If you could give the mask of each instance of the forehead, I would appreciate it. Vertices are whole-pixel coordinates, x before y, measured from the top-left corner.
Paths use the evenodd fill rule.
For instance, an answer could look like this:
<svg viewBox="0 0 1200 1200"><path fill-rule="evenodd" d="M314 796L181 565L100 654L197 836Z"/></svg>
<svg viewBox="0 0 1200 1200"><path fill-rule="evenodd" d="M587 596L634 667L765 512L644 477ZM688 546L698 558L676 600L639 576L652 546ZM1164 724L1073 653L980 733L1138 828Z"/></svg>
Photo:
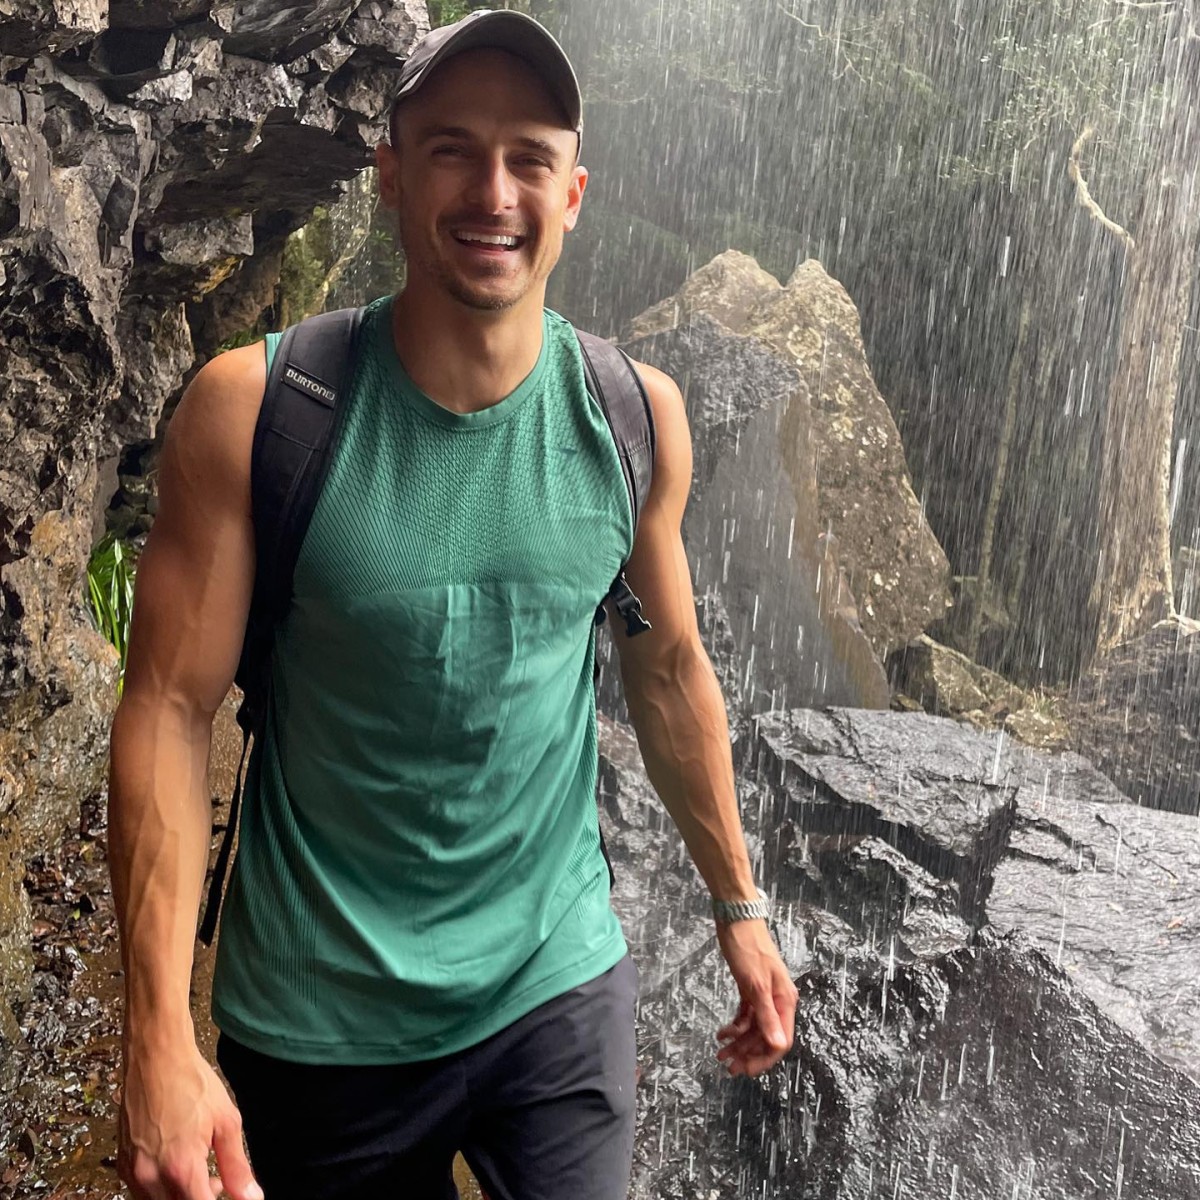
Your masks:
<svg viewBox="0 0 1200 1200"><path fill-rule="evenodd" d="M539 127L546 132L559 131L574 136L559 102L535 68L518 56L506 51L488 48L464 51L440 64L415 94L397 105L393 117L396 133L430 123L473 127L516 122Z"/></svg>

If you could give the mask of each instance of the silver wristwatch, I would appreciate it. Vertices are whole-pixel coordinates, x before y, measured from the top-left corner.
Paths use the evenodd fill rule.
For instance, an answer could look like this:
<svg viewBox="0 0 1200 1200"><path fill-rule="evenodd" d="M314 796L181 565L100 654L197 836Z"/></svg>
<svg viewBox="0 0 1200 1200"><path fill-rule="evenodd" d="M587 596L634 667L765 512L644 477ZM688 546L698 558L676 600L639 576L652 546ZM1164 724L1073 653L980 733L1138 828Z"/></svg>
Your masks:
<svg viewBox="0 0 1200 1200"><path fill-rule="evenodd" d="M713 899L712 908L715 920L721 924L730 924L739 921L757 919L769 919L771 912L770 900L762 889L757 889L759 899L733 901Z"/></svg>

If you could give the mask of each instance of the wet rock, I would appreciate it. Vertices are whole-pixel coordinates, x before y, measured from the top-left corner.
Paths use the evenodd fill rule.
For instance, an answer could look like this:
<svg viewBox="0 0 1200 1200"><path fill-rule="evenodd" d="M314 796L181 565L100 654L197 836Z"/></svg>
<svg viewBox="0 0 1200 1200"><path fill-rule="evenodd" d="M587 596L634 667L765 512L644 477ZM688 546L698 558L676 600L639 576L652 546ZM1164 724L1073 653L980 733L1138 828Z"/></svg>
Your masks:
<svg viewBox="0 0 1200 1200"><path fill-rule="evenodd" d="M836 539L840 569L845 571L845 594L874 650L883 659L945 614L949 599L949 565L914 496L899 434L866 361L857 311L845 290L812 259L798 267L784 288L746 255L730 251L694 273L677 293L637 318L630 328L630 352L676 375L686 394L700 387L714 398L707 405L714 417L724 406L736 426L733 410L745 409L736 387L724 392L706 378L719 359L709 360L704 342L656 361L663 338L706 317L733 334L759 342L795 378L773 404L781 465L770 474L785 473L811 527ZM764 461L744 462L739 467L743 489ZM755 538L739 535L736 554L755 553Z"/></svg>
<svg viewBox="0 0 1200 1200"><path fill-rule="evenodd" d="M819 467L816 483L819 521L837 536L851 593L856 597L862 627L881 658L919 634L948 608L949 565L913 493L900 436L866 362L857 310L844 288L813 259L798 266L782 292L761 302L751 315L746 331L788 356L801 373L810 396L813 445Z"/></svg>
<svg viewBox="0 0 1200 1200"><path fill-rule="evenodd" d="M987 913L998 929L1019 929L1040 947L1113 1020L1159 1057L1200 1083L1200 946L1200 851L1195 818L1136 806L1120 797L1103 799L1078 792L1066 778L1049 776L1041 786L1035 772L1020 793L1017 818L1006 853L996 869Z"/></svg>
<svg viewBox="0 0 1200 1200"><path fill-rule="evenodd" d="M47 3L43 0L16 0L6 6L0 26L0 49L6 54L21 58L46 52L60 53L85 43L105 28L108 14L106 0L58 0L54 3Z"/></svg>
<svg viewBox="0 0 1200 1200"><path fill-rule="evenodd" d="M808 428L808 397L796 368L757 340L732 332L703 313L681 326L628 345L633 357L659 367L678 380L686 398L693 442L695 471L683 529L697 597L717 596L737 648L737 663L727 662L726 675L738 679L744 713L804 700L884 706L888 697L886 680L872 647L859 626L854 602L840 569L837 545L816 522Z"/></svg>
<svg viewBox="0 0 1200 1200"><path fill-rule="evenodd" d="M1006 712L1016 711L1024 705L1023 691L999 675L971 661L966 655L938 643L926 635L922 635L891 655L888 662L889 674L895 687L920 703L924 710L935 714L953 716L973 711Z"/></svg>
<svg viewBox="0 0 1200 1200"><path fill-rule="evenodd" d="M848 846L860 837L878 837L939 879L955 882L959 889L963 916L977 923L1016 811L1017 785L1003 756L1003 734L985 738L948 721L917 714L881 713L841 709L822 712L804 709L758 717L751 761L756 774L774 793L775 854L768 853L769 863L805 837L840 838Z"/></svg>
<svg viewBox="0 0 1200 1200"><path fill-rule="evenodd" d="M889 656L887 673L896 690L891 707L961 718L978 728L1001 727L1023 744L1046 750L1064 749L1071 743L1071 730L1057 700L1045 695L1027 693L998 674L978 664L960 652L923 635Z"/></svg>
<svg viewBox="0 0 1200 1200"><path fill-rule="evenodd" d="M977 927L987 920L1003 931L1018 930L1046 952L1109 1018L1133 1034L1148 1050L1200 1081L1200 979L1194 969L1200 935L1200 858L1194 819L1135 806L1086 760L1074 753L1048 753L1015 744L1000 731L981 733L946 719L920 715L836 711L775 714L759 719L756 745L747 749L762 789L764 869L784 895L825 906L853 925L866 913L860 934L873 943L904 934L894 915L921 897L928 912L946 912L947 896L933 897L912 873L917 864L961 895L960 914ZM928 944L945 945L953 930L935 929ZM888 844L892 857L870 850L873 838Z"/></svg>
<svg viewBox="0 0 1200 1200"><path fill-rule="evenodd" d="M1006 716L1004 723L1005 730L1025 745L1044 750L1059 750L1071 745L1072 731L1066 719L1060 714L1057 702L1041 703L1035 699L1025 707Z"/></svg>
<svg viewBox="0 0 1200 1200"><path fill-rule="evenodd" d="M1076 734L1076 747L1132 799L1147 806L1192 814L1200 814L1200 623L1182 620L1161 622L1143 636L1113 649L1081 680L1068 714Z"/></svg>
<svg viewBox="0 0 1200 1200"><path fill-rule="evenodd" d="M639 1200L789 1196L837 1200L914 1196L1087 1198L1120 1193L1127 1200L1186 1200L1200 1189L1200 1089L1109 1018L1051 958L1019 936L987 927L975 934L959 914L958 882L939 878L875 835L799 840L763 867L762 880L776 895L776 934L800 989L796 1046L782 1065L760 1080L728 1079L713 1060L713 1032L733 1010L737 998L710 933L700 885L652 796L630 731L606 721L601 730L603 816L617 877L617 903L640 969L638 1123L632 1196ZM1087 796L1111 814L1122 811L1120 795L1079 758L1002 746L1000 772L1021 803L1032 807L1047 789ZM768 786L743 776L739 791L752 846L759 852L773 825ZM942 719L900 716L961 737L994 754L998 735L981 735Z"/></svg>
<svg viewBox="0 0 1200 1200"><path fill-rule="evenodd" d="M779 280L759 266L753 257L735 250L728 250L691 274L676 293L648 309L632 321L623 340L634 341L673 329L688 322L693 316L702 313L717 321L733 332L745 332L751 315L763 301L774 298L781 290Z"/></svg>

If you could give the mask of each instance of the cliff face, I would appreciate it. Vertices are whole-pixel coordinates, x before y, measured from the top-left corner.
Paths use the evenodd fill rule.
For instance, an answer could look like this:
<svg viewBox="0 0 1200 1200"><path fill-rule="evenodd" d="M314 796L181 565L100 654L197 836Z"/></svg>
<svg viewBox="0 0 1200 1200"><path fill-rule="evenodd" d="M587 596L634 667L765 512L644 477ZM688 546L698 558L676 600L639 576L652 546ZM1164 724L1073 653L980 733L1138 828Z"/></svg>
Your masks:
<svg viewBox="0 0 1200 1200"><path fill-rule="evenodd" d="M0 8L0 1001L0 1058L28 972L29 932L21 881L26 861L61 834L84 794L102 778L114 691L115 658L93 630L82 605L94 510L109 498L97 481L122 445L151 438L165 404L178 394L192 366L257 318L272 296L283 242L320 204L332 202L381 140L398 64L429 23L423 0L323 0L299 5L274 0L17 0Z"/></svg>

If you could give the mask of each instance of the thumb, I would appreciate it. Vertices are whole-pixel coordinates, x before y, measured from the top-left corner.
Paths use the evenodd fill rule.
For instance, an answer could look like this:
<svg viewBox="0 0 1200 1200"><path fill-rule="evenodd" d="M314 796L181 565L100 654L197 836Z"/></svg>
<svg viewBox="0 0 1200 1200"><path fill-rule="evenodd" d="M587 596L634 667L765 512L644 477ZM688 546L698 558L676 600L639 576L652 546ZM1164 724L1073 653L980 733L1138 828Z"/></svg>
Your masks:
<svg viewBox="0 0 1200 1200"><path fill-rule="evenodd" d="M213 1144L219 1173L225 1191L235 1200L264 1200L263 1190L255 1180L243 1147L240 1122L235 1119L215 1127Z"/></svg>
<svg viewBox="0 0 1200 1200"><path fill-rule="evenodd" d="M761 986L755 989L753 1004L756 1020L760 1031L768 1045L774 1049L784 1049L787 1045L787 1039L775 1005L771 989L767 986Z"/></svg>

